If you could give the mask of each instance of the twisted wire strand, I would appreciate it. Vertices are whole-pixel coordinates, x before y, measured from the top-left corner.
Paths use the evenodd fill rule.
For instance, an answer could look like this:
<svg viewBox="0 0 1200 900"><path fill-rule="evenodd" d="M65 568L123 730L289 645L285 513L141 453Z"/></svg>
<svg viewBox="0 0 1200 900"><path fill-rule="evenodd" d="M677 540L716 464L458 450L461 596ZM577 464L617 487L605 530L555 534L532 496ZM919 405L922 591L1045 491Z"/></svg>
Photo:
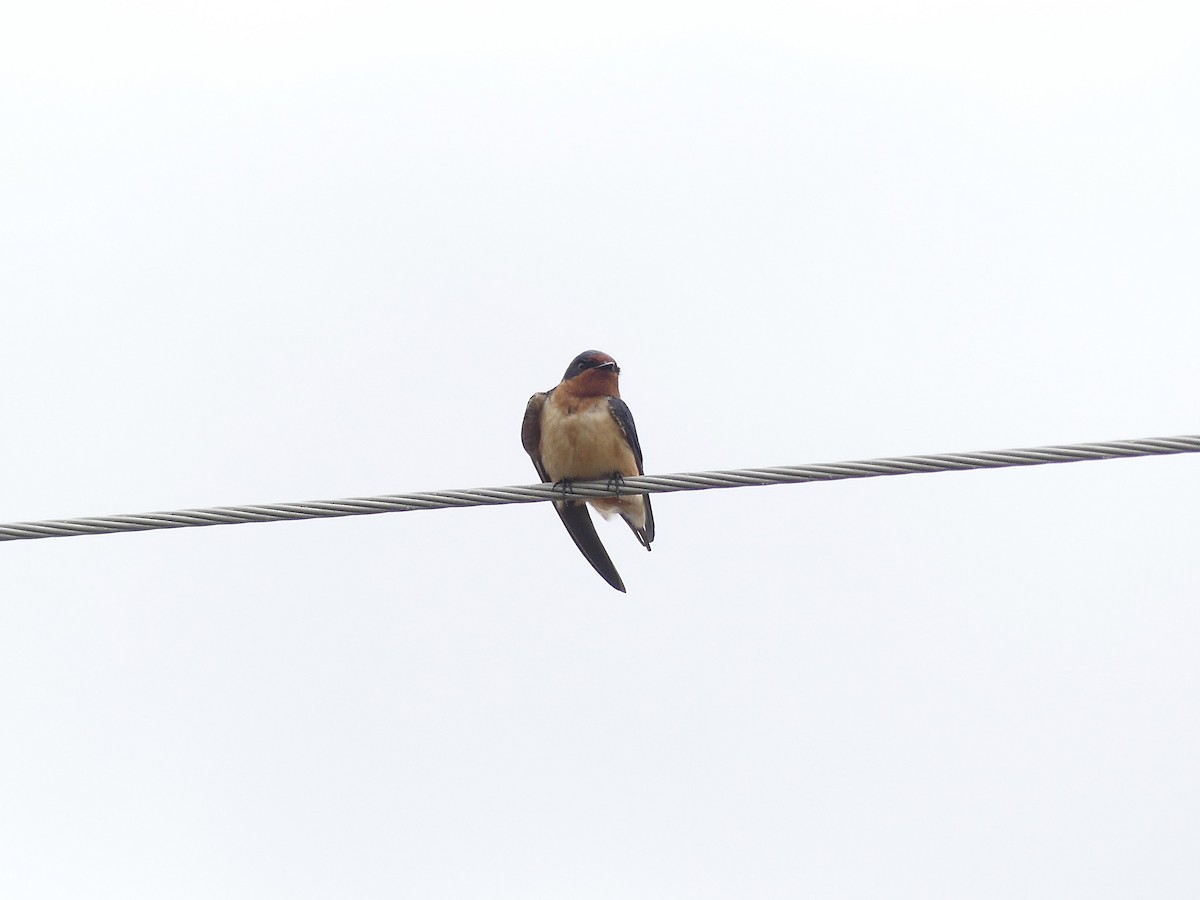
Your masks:
<svg viewBox="0 0 1200 900"><path fill-rule="evenodd" d="M578 481L567 487L545 484L426 492L319 501L203 508L149 513L0 524L0 541L6 541L232 524L327 518L434 509L539 502L571 496L596 497L640 493L644 494L797 483L975 469L987 469L1200 452L1200 434L1180 436L978 452L896 457L819 464L711 471L625 478L618 486L604 481Z"/></svg>

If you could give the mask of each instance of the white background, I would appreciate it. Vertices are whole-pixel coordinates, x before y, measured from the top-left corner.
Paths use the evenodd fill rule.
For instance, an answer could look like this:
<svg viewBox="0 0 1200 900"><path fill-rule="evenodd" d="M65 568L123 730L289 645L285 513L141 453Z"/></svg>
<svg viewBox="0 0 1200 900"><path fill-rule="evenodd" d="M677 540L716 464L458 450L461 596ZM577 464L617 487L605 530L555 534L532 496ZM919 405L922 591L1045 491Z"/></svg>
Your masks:
<svg viewBox="0 0 1200 900"><path fill-rule="evenodd" d="M0 521L526 483L536 479L517 437L526 397L553 385L574 354L593 347L615 355L651 473L1195 433L1200 372L1200 32L1193 4L1036 2L518 5L239 2L39 4L6 10L0 36ZM616 594L592 572L545 504L13 543L0 546L0 894L7 898L644 897L1193 897L1200 874L1199 459L1182 457L655 497L658 539L647 555L620 522L599 527L630 592Z"/></svg>

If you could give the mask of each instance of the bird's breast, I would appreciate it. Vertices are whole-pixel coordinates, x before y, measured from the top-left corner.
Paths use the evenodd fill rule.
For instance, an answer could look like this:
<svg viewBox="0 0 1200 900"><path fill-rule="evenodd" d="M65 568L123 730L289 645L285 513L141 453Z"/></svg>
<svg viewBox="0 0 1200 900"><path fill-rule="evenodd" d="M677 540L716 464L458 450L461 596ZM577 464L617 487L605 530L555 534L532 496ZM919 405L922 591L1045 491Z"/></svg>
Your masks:
<svg viewBox="0 0 1200 900"><path fill-rule="evenodd" d="M553 396L544 408L541 433L541 448L542 461L551 480L556 482L565 479L577 480L606 477L615 472L628 476L637 475L636 462L620 428L608 409L606 397L594 402L579 401L557 402Z"/></svg>

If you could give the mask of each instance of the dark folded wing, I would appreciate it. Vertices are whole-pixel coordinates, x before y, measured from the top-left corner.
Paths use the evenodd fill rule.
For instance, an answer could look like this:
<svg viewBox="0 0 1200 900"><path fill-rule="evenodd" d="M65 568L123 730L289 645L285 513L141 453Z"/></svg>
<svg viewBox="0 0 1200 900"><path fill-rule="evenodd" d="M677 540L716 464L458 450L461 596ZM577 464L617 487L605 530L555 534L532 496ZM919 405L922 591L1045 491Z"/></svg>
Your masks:
<svg viewBox="0 0 1200 900"><path fill-rule="evenodd" d="M608 402L608 409L621 430L634 455L639 475L644 475L643 456L632 414L624 401L616 397L609 397ZM645 528L639 529L627 518L623 517L643 547L650 551L650 544L654 540L655 530L652 508L649 495L643 495L645 510Z"/></svg>
<svg viewBox="0 0 1200 900"><path fill-rule="evenodd" d="M642 452L631 412L623 400L617 397L608 397L608 404L609 411L621 429L634 454L639 474L644 474Z"/></svg>
<svg viewBox="0 0 1200 900"><path fill-rule="evenodd" d="M521 433L522 446L529 455L541 480L546 483L550 481L542 462L540 449L541 433L541 417L544 406L549 396L549 392L540 392L532 395L527 404L526 410L522 424Z"/></svg>

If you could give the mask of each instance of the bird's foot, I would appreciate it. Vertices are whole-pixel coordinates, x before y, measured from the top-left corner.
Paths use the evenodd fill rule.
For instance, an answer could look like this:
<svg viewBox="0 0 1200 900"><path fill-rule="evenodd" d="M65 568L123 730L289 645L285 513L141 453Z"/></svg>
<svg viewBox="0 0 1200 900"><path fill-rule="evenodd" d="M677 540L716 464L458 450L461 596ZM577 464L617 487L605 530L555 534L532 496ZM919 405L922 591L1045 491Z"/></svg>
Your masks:
<svg viewBox="0 0 1200 900"><path fill-rule="evenodd" d="M618 472L613 472L607 480L606 487L614 492L617 497L621 496L621 488L624 483L624 478L622 474Z"/></svg>

